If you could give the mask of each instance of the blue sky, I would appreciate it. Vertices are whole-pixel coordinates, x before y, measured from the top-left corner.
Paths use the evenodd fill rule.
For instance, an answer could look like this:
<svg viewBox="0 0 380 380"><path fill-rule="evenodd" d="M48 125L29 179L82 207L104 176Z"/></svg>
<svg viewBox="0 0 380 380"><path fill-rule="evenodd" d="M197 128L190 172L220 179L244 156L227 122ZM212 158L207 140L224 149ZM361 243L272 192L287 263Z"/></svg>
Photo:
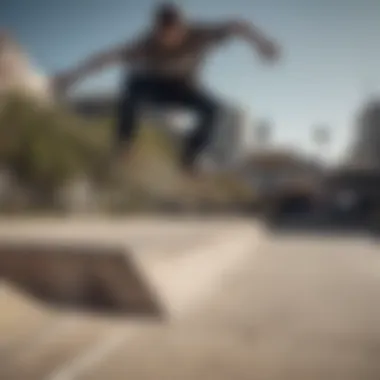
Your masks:
<svg viewBox="0 0 380 380"><path fill-rule="evenodd" d="M276 142L297 147L308 152L313 152L314 148L310 138L310 127L317 124L326 124L332 127L333 137L330 155L333 160L342 153L350 140L354 115L368 91L379 93L380 87L380 0L184 0L179 2L192 18L210 19L214 21L237 17L243 17L254 22L272 36L283 46L284 54L282 62L276 66L264 66L243 43L233 43L218 51L212 56L204 74L205 81L210 88L248 109L252 118L270 118L275 126L274 138ZM37 65L50 74L69 67L93 52L133 37L149 20L149 12L155 0L32 0L2 0L0 26L10 31L27 50ZM82 90L113 91L118 89L119 70L111 70L83 83Z"/></svg>

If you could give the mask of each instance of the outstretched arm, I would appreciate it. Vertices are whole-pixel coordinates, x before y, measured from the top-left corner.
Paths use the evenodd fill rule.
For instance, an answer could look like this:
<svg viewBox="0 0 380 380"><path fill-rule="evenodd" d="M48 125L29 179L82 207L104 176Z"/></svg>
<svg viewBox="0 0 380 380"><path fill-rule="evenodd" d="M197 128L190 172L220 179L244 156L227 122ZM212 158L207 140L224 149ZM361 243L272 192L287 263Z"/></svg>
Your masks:
<svg viewBox="0 0 380 380"><path fill-rule="evenodd" d="M115 65L123 62L127 62L138 58L142 48L141 42L137 42L128 46L126 44L117 46L107 51L95 54L91 56L82 62L76 67L74 69L63 72L53 77L53 86L55 91L60 92L65 92L70 86L92 74L105 68L111 65Z"/></svg>
<svg viewBox="0 0 380 380"><path fill-rule="evenodd" d="M249 22L241 20L232 20L214 26L210 28L211 38L215 40L215 42L223 41L231 37L235 37L240 38L246 41L257 50L258 50L261 55L268 59L274 59L278 57L279 53L279 47L257 27L253 24Z"/></svg>

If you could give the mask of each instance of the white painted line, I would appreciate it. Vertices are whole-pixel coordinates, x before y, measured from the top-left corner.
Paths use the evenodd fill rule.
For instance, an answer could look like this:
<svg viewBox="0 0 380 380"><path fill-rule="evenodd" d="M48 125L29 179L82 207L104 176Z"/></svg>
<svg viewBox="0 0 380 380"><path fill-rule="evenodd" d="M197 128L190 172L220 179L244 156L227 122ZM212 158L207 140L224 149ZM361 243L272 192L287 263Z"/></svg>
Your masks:
<svg viewBox="0 0 380 380"><path fill-rule="evenodd" d="M41 345L60 334L60 331L66 331L65 327L67 323L67 319L60 318L60 319L48 324L43 327L38 329L40 331L36 333L35 332L29 333L23 331L13 334L11 339L15 343L10 343L9 339L0 339L0 350L9 350L16 353L17 355L21 352L26 352L29 350L33 350L37 348ZM22 318L17 318L20 319L19 323L23 323Z"/></svg>
<svg viewBox="0 0 380 380"><path fill-rule="evenodd" d="M259 231L252 230L244 231L229 234L220 238L219 242L214 242L206 246L191 250L188 255L182 255L176 259L168 260L160 263L156 262L149 270L148 277L162 299L169 309L170 316L175 319L187 312L197 304L212 294L219 285L218 281L222 279L224 275L230 272L242 262L247 255L253 255L259 240Z"/></svg>
<svg viewBox="0 0 380 380"><path fill-rule="evenodd" d="M67 364L55 371L45 378L47 380L73 380L90 370L101 361L104 360L113 352L118 348L122 346L129 336L132 331L128 330L123 332L117 331L109 336L101 339L94 347Z"/></svg>

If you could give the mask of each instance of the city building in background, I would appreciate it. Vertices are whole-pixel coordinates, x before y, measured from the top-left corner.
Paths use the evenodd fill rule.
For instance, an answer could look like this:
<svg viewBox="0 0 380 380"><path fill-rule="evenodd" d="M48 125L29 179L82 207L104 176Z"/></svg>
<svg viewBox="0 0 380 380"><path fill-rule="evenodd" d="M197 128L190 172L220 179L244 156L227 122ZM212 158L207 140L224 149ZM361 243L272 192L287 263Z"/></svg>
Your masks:
<svg viewBox="0 0 380 380"><path fill-rule="evenodd" d="M352 153L350 158L348 164L356 168L371 169L380 170L380 99L372 99L367 102L360 111L357 120L356 127L356 131L354 139Z"/></svg>
<svg viewBox="0 0 380 380"><path fill-rule="evenodd" d="M6 95L10 93L19 93L23 95L30 96L36 99L46 101L50 100L49 85L47 78L43 75L32 65L28 56L22 48L10 35L5 32L0 32L0 95Z"/></svg>
<svg viewBox="0 0 380 380"><path fill-rule="evenodd" d="M322 170L319 162L302 155L291 149L277 147L269 150L253 152L240 167L240 175L257 193L272 193L287 188L309 189L317 186Z"/></svg>
<svg viewBox="0 0 380 380"><path fill-rule="evenodd" d="M217 155L221 161L230 163L232 166L241 161L246 157L250 150L249 137L249 130L251 125L249 119L249 114L243 107L232 104L224 104L219 117L217 131L215 138L214 146L217 151Z"/></svg>

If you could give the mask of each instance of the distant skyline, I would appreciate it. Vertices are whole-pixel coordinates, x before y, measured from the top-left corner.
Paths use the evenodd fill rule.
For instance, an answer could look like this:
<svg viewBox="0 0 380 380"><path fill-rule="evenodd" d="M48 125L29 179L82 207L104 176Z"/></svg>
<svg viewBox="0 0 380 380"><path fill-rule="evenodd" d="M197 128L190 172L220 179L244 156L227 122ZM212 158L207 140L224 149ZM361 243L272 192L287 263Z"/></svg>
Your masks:
<svg viewBox="0 0 380 380"><path fill-rule="evenodd" d="M379 94L380 90L380 1L374 0L353 1L301 0L232 1L222 0L214 1L184 0L180 2L191 18L200 18L216 21L236 17L243 17L254 22L282 45L284 49L283 61L279 65L266 67L252 54L248 47L241 43L233 43L215 52L204 73L206 84L217 93L249 110L252 119L268 119L275 126L274 141L282 145L295 147L310 153L316 152L312 142L311 126L323 124L333 127L330 159L336 159L350 142L354 115L363 102L368 91ZM61 2L49 0L3 0L0 15L0 27L9 31L27 50L37 65L46 73L51 74L76 64L89 54L130 38L140 31L149 20L151 7L156 2L152 0L129 1L123 0L66 0ZM118 80L121 74L120 70L110 70L85 82L77 90L82 91L114 92L118 90Z"/></svg>

